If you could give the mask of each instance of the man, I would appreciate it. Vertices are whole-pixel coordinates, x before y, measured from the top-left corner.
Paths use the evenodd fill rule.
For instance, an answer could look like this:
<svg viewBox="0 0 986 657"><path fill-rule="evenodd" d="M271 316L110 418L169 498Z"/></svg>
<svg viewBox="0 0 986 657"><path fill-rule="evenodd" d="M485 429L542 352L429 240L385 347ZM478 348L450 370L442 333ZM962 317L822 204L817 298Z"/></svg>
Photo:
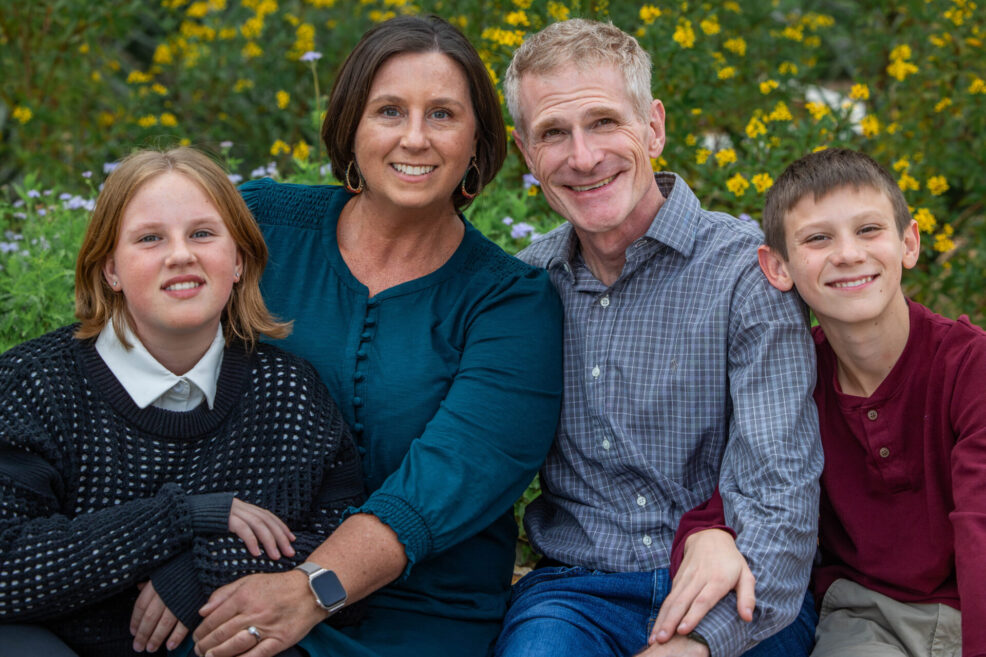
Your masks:
<svg viewBox="0 0 986 657"><path fill-rule="evenodd" d="M566 310L564 399L559 434L541 474L543 495L528 507L525 523L533 544L550 563L518 582L497 648L498 655L632 654L645 647L649 630L670 586L668 570L672 542L680 515L708 498L718 483L725 501L727 519L758 580L757 608L743 595L740 619L734 595L713 607L694 632L651 647L646 654L736 656L788 625L802 610L802 619L783 635L793 635L772 654L808 654L815 613L805 593L817 530L818 478L822 462L812 390L814 371L810 337L797 298L774 290L759 272L756 252L762 236L753 224L703 209L685 182L672 173L653 173L649 162L661 154L665 141L663 104L650 95L650 59L634 39L611 25L579 19L554 24L528 39L514 56L505 81L506 98L516 126L514 138L551 205L568 223L532 244L520 257L547 269L562 298Z"/></svg>

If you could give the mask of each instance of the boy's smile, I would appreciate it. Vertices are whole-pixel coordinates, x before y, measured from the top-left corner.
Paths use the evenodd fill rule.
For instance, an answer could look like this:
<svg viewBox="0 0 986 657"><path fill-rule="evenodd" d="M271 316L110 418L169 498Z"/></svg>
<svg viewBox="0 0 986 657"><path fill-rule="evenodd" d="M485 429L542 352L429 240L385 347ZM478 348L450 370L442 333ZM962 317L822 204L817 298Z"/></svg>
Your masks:
<svg viewBox="0 0 986 657"><path fill-rule="evenodd" d="M773 253L782 284L793 285L824 326L838 324L879 323L902 312L906 322L907 311L900 285L902 269L913 267L917 260L920 242L916 223L912 221L901 237L895 223L892 204L882 191L869 187L843 187L817 199L809 195L799 201L784 217L788 256L786 262Z"/></svg>

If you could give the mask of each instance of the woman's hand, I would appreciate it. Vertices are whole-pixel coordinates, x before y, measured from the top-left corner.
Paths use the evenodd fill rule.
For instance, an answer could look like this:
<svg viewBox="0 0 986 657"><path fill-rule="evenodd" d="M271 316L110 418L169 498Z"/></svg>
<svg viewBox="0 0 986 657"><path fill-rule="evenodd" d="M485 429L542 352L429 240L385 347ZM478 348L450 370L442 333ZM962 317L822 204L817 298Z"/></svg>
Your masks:
<svg viewBox="0 0 986 657"><path fill-rule="evenodd" d="M648 644L665 643L677 634L687 634L694 629L710 609L716 605L728 592L735 589L737 596L737 612L742 619L748 622L752 620L755 603L755 578L730 534L719 529L709 529L693 533L686 539L684 557L673 581L671 591L663 603L648 640Z"/></svg>
<svg viewBox="0 0 986 657"><path fill-rule="evenodd" d="M229 531L237 535L244 543L253 556L261 556L260 544L263 544L263 552L273 560L278 560L282 554L288 557L294 556L295 552L290 543L296 538L284 522L274 514L260 507L233 498L229 516Z"/></svg>
<svg viewBox="0 0 986 657"><path fill-rule="evenodd" d="M146 650L150 653L155 652L167 638L166 646L168 650L175 650L188 634L187 628L171 613L155 590L152 583L150 581L137 585L141 590L133 610L130 625L130 632L134 637L133 648L136 653Z"/></svg>

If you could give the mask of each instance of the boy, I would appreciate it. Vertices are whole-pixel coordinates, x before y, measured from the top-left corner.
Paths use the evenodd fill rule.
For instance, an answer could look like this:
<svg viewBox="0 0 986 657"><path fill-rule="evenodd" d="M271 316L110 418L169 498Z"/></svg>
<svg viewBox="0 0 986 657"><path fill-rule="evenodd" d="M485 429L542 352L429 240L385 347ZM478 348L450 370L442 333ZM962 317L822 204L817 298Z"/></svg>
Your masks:
<svg viewBox="0 0 986 657"><path fill-rule="evenodd" d="M901 270L916 265L920 243L918 228L893 177L868 156L851 150L828 149L806 156L789 166L768 193L763 219L766 244L759 248L759 264L771 284L782 290L796 289L817 317L819 326L813 329L818 365L815 397L825 457L820 512L820 556L813 573L814 591L821 604L813 657L845 655L986 655L986 490L986 407L982 388L986 377L986 333L963 317L955 322L905 298L901 288ZM681 543L699 529L722 526L721 501L715 496L704 508L686 514L677 533ZM731 555L721 553L691 566L707 582ZM656 624L653 636L664 640L681 615L671 612ZM675 605L696 608L705 604L692 600ZM696 591L702 586L690 580L682 587ZM691 619L677 630L687 633ZM718 505L718 518L708 515Z"/></svg>

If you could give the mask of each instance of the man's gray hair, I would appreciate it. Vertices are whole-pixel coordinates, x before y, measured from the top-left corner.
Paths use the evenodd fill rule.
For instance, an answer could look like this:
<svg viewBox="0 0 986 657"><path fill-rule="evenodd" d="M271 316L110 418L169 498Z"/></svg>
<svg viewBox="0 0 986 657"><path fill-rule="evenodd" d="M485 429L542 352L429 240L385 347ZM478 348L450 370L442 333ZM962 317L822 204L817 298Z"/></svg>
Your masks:
<svg viewBox="0 0 986 657"><path fill-rule="evenodd" d="M602 65L614 65L623 75L627 92L641 120L648 121L652 101L651 84L651 58L635 39L610 23L581 19L573 19L552 24L527 39L515 52L506 73L503 88L509 112L522 137L526 139L526 126L523 121L519 97L521 78L526 75L544 75L570 64L575 64L581 71Z"/></svg>

